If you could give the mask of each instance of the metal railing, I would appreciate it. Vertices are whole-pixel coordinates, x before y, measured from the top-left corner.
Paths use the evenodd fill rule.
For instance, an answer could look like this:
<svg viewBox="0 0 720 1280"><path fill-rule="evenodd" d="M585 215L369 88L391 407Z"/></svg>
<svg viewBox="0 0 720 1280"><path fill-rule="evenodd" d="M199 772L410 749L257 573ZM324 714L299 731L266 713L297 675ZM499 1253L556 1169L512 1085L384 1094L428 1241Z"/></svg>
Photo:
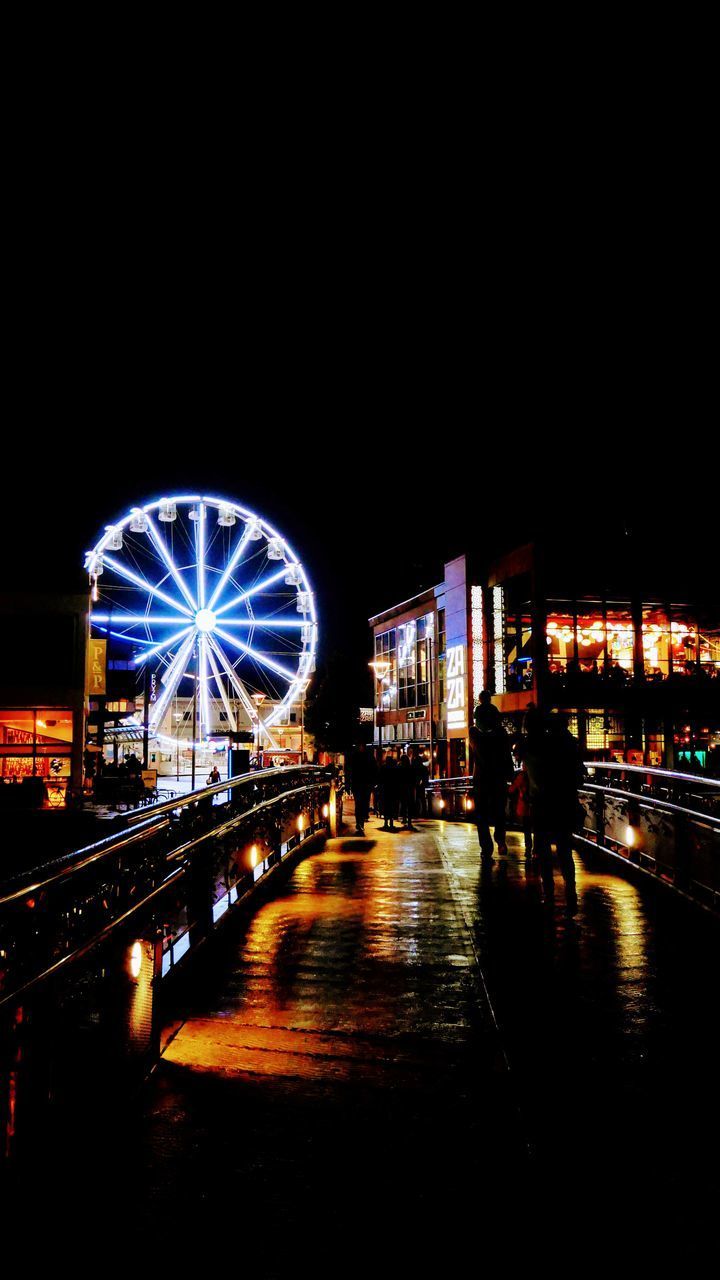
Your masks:
<svg viewBox="0 0 720 1280"><path fill-rule="evenodd" d="M128 815L124 830L57 859L0 886L0 1008L12 1006L114 936L153 938L156 952L156 977L165 977L198 941L204 939L229 908L241 901L311 835L331 829L335 803L330 774L315 766L293 766L243 775Z"/></svg>
<svg viewBox="0 0 720 1280"><path fill-rule="evenodd" d="M599 849L656 876L699 903L714 910L720 910L720 781L701 776L641 766L592 762L586 766L588 777L578 792L583 814L582 828L575 833L578 847Z"/></svg>
<svg viewBox="0 0 720 1280"><path fill-rule="evenodd" d="M573 836L578 849L600 850L652 874L704 906L720 912L720 781L697 775L641 766L593 761L585 763L586 779L578 792L583 822ZM428 811L433 817L473 821L474 807L471 776L432 780L427 787Z"/></svg>

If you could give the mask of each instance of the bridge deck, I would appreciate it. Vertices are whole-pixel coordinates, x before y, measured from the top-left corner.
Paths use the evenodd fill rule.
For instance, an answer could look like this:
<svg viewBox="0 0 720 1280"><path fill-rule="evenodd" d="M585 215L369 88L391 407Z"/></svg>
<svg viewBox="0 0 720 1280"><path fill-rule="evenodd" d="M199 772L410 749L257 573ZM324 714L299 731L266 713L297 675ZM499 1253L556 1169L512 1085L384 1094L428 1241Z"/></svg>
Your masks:
<svg viewBox="0 0 720 1280"><path fill-rule="evenodd" d="M534 1227L556 1223L565 1241L619 1210L696 1240L711 1229L718 1199L720 1049L717 1000L720 959L717 922L651 882L630 883L602 864L588 869L576 855L578 909L571 914L559 874L552 902L512 836L509 856L481 869L474 828L427 820L417 834L384 834L372 821L366 839L345 836L298 864L287 883L244 922L230 924L178 993L179 1018L168 1030L164 1055L134 1117L112 1135L107 1124L84 1186L72 1187L74 1203L115 1179L114 1217L132 1223L133 1241L155 1242L169 1259L195 1240L226 1253L231 1242L254 1275L284 1275L291 1267L323 1275L373 1265L378 1275L411 1268L448 1261L486 1232L516 1252Z"/></svg>

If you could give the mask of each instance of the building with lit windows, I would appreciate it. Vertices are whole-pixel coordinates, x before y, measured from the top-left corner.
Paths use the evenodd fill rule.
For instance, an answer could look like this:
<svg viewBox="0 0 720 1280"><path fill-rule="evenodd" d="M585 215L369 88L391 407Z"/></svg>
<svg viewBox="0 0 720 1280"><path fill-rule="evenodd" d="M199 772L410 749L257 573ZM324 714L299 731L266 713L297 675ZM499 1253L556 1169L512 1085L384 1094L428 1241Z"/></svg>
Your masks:
<svg viewBox="0 0 720 1280"><path fill-rule="evenodd" d="M82 786L84 733L84 704L88 603L87 595L30 596L19 594L0 597L0 798L7 807L16 802L36 807L64 807L68 786Z"/></svg>
<svg viewBox="0 0 720 1280"><path fill-rule="evenodd" d="M510 732L519 731L529 703L565 712L586 758L615 759L674 767L705 766L713 749L720 747L720 606L706 594L684 591L666 577L660 581L631 561L610 563L601 555L527 544L491 562L462 556L446 564L442 583L371 618L376 679L376 743L387 746L416 742L433 758L435 775L458 776L467 770L469 726L481 689L489 688Z"/></svg>

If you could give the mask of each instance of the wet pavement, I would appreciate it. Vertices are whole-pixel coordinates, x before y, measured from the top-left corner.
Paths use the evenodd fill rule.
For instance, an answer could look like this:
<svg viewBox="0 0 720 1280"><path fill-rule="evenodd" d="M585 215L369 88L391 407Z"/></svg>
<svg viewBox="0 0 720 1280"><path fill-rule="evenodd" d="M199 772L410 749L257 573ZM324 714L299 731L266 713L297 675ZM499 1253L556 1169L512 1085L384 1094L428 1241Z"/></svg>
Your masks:
<svg viewBox="0 0 720 1280"><path fill-rule="evenodd" d="M92 1122L104 1136L73 1199L82 1203L99 1186L135 1249L156 1248L170 1260L195 1243L237 1257L257 1275L363 1273L428 1272L495 1249L507 1266L553 1237L567 1249L592 1237L594 1253L615 1242L615 1229L631 1215L647 1258L647 1240L714 1240L719 1197L720 1049L718 1033L719 923L649 881L629 882L601 862L590 868L576 855L578 909L574 910L558 872L552 900L512 835L508 856L480 866L475 830L462 824L426 821L417 833L382 833L371 820L365 838L344 836L297 864L287 882L245 920L232 921L175 993L161 1064L129 1116L105 1105Z"/></svg>

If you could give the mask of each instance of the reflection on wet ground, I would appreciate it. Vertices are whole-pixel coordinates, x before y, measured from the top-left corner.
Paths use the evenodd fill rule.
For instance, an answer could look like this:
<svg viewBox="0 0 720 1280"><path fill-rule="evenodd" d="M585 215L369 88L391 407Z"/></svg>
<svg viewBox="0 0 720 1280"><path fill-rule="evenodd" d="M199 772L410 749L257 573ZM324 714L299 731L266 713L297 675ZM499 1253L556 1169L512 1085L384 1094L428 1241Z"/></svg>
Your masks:
<svg viewBox="0 0 720 1280"><path fill-rule="evenodd" d="M111 1106L97 1121L101 1150L94 1150L74 1203L112 1185L116 1221L131 1222L133 1245L158 1244L167 1258L198 1241L237 1256L259 1275L285 1275L291 1267L321 1275L373 1269L380 1275L455 1265L461 1240L499 1240L507 1263L555 1222L568 1245L573 1222L580 1243L604 1216L631 1211L656 1227L661 1208L664 1230L700 1238L712 1222L718 1199L718 923L651 883L632 883L576 857L578 910L571 910L558 874L553 899L513 839L508 856L481 867L474 828L428 821L416 835L367 830L366 839L343 837L297 865L288 881L244 922L230 923L178 992L161 1064L131 1119L113 1126Z"/></svg>

